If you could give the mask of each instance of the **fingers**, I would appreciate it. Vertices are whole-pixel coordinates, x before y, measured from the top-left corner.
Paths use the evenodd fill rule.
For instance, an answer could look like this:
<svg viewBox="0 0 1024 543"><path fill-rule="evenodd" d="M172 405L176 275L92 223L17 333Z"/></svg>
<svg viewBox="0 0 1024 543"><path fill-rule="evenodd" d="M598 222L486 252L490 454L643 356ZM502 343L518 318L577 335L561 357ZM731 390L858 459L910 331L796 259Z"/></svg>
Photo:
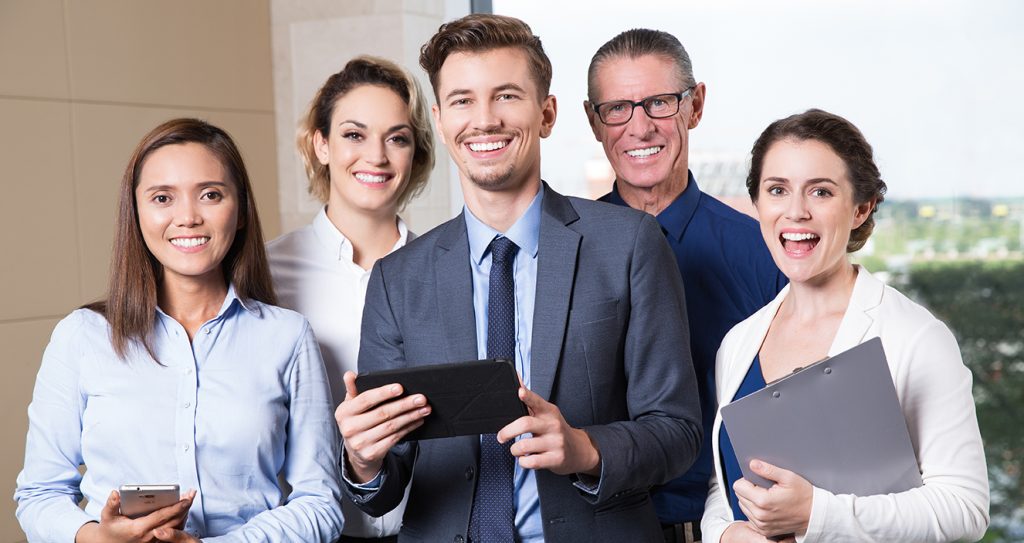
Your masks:
<svg viewBox="0 0 1024 543"><path fill-rule="evenodd" d="M195 540L196 539L182 531L165 527L161 527L154 530L153 533L159 540L172 543L187 543Z"/></svg>
<svg viewBox="0 0 1024 543"><path fill-rule="evenodd" d="M120 510L120 499L118 490L113 490L109 495L100 513L100 521L103 523L109 522L116 517L121 515Z"/></svg>
<svg viewBox="0 0 1024 543"><path fill-rule="evenodd" d="M355 385L356 373L352 371L345 371L343 378L346 390L345 400L350 400L354 398L358 395L358 392Z"/></svg>
<svg viewBox="0 0 1024 543"><path fill-rule="evenodd" d="M395 416L389 416L378 424L360 432L345 436L345 446L356 453L361 459L375 459L383 458L387 451L410 432L423 424L425 418L431 411L430 406L423 405Z"/></svg>
<svg viewBox="0 0 1024 543"><path fill-rule="evenodd" d="M383 403L398 397L402 394L402 387L398 383L367 390L348 399L348 392L355 391L354 378L352 376L352 388L349 390L349 383L346 379L346 400L339 406L338 413L339 416L352 416L361 414L371 410Z"/></svg>
<svg viewBox="0 0 1024 543"><path fill-rule="evenodd" d="M777 483L782 483L790 479L793 472L778 467L763 461L754 458L750 463L750 469L756 474L764 478Z"/></svg>
<svg viewBox="0 0 1024 543"><path fill-rule="evenodd" d="M401 387L396 384L369 390L350 400L343 401L336 411L336 417L339 429L344 439L349 441L359 434L381 425L389 425L392 431L405 424L389 424L392 420L412 413L422 419L431 412L424 395L418 394L398 399L393 399L401 394Z"/></svg>
<svg viewBox="0 0 1024 543"><path fill-rule="evenodd" d="M757 499L763 495L766 491L765 489L757 486L751 482L744 478L739 478L733 485L733 489L737 496L748 499L748 500Z"/></svg>
<svg viewBox="0 0 1024 543"><path fill-rule="evenodd" d="M551 412L553 408L558 409L554 405L546 401L541 397L532 391L525 387L521 386L518 391L519 398L526 406L531 415L539 415L545 413Z"/></svg>
<svg viewBox="0 0 1024 543"><path fill-rule="evenodd" d="M147 531L170 523L175 523L185 516L191 506L192 502L192 498L183 498L174 504L157 510L147 515L136 520L142 524Z"/></svg>

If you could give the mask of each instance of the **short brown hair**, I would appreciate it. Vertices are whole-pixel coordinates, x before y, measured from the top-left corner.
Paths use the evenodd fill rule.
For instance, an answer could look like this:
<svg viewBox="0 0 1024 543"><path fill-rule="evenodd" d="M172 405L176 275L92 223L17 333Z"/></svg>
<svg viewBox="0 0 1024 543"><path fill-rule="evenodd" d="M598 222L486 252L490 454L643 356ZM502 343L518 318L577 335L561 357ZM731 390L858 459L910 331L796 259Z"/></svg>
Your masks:
<svg viewBox="0 0 1024 543"><path fill-rule="evenodd" d="M538 102L548 96L552 74L552 69L550 61L543 49L540 38L534 35L530 27L524 22L516 18L491 14L471 14L464 17L441 25L438 31L421 49L419 64L427 73L434 91L435 99L439 99L439 73L446 59L452 54L462 52L481 53L501 48L518 48L526 54L533 78L538 90Z"/></svg>
<svg viewBox="0 0 1024 543"><path fill-rule="evenodd" d="M309 193L323 203L327 202L330 192L330 175L328 166L320 163L316 154L314 140L315 135L318 131L325 140L329 138L331 128L330 124L336 103L344 96L355 88L367 85L379 86L395 92L409 107L414 149L411 173L409 179L398 198L398 205L400 209L425 188L434 164L434 143L428 110L418 83L408 72L389 60L370 56L358 56L349 61L342 70L330 76L318 91L310 105L298 131L297 144L309 181Z"/></svg>
<svg viewBox="0 0 1024 543"><path fill-rule="evenodd" d="M144 136L130 158L121 179L107 300L83 306L105 316L111 327L111 340L115 353L124 360L130 344L140 345L155 359L150 340L156 321L158 286L162 278L162 266L149 250L140 229L137 202L135 192L145 160L155 151L165 146L192 143L201 145L215 156L237 189L239 205L238 229L233 242L220 265L226 283L234 286L237 296L270 304L276 303L264 245L262 230L250 181L242 157L230 136L223 130L200 119L178 118L161 124Z"/></svg>
<svg viewBox="0 0 1024 543"><path fill-rule="evenodd" d="M685 89L696 85L690 58L680 41L673 35L663 31L641 28L636 28L618 34L599 48L592 58L588 70L588 99L595 102L597 72L601 64L613 58L621 58L634 59L649 55L664 58L674 63L680 83Z"/></svg>
<svg viewBox="0 0 1024 543"><path fill-rule="evenodd" d="M787 139L799 141L813 140L826 144L843 160L854 191L854 201L858 205L874 200L874 205L868 217L862 225L851 231L847 252L853 253L863 247L875 227L873 216L884 199L887 188L874 161L872 148L858 128L843 117L818 109L810 109L804 112L775 121L766 128L756 141L752 149L751 168L745 183L752 201L757 202L764 158L767 152L774 143Z"/></svg>

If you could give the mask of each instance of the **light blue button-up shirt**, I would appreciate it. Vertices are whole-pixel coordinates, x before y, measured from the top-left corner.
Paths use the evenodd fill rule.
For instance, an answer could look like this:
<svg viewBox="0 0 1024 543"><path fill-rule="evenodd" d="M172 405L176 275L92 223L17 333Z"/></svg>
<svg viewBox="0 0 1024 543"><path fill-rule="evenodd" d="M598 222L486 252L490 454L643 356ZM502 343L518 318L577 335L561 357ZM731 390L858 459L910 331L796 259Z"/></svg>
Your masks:
<svg viewBox="0 0 1024 543"><path fill-rule="evenodd" d="M515 366L527 389L531 386L530 371L533 321L536 287L539 240L543 186L526 211L506 232L502 233L484 224L467 208L464 214L467 227L471 265L478 354L481 359L487 358L487 347L489 280L491 262L490 243L497 236L507 237L519 247L514 264L516 340ZM521 468L517 461L514 473L514 496L516 507L515 523L519 541L526 543L544 542L540 504L534 471Z"/></svg>
<svg viewBox="0 0 1024 543"><path fill-rule="evenodd" d="M130 349L125 361L113 353L107 319L91 310L77 310L57 324L43 358L31 401L25 465L17 480L18 518L30 541L72 541L83 523L97 520L110 492L123 484L178 484L182 491L198 490L183 529L209 541L334 541L342 530L339 477L340 440L334 423L328 383L317 344L306 320L298 313L238 297L231 287L217 316L201 326L191 343L183 326L159 310L151 338L158 365L141 349ZM280 473L293 489L285 501L278 479ZM77 505L83 496L89 500L84 512ZM78 470L80 464L88 466L83 477Z"/></svg>

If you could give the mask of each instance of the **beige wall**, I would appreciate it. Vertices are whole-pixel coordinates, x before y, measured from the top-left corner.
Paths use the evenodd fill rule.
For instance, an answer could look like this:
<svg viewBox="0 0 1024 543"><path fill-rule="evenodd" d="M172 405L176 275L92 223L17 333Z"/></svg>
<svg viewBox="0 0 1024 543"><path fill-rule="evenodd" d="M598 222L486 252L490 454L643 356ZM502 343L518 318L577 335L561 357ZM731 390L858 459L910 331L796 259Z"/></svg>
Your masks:
<svg viewBox="0 0 1024 543"><path fill-rule="evenodd" d="M280 234L269 0L187 0L140 2L133 0L0 0L0 248L0 340L5 368L0 393L0 543L24 540L14 515L13 490L23 461L26 412L41 354L55 322L77 306L102 295L109 262L117 185L127 158L142 135L164 119L195 115L227 129L238 142L251 173L267 238Z"/></svg>

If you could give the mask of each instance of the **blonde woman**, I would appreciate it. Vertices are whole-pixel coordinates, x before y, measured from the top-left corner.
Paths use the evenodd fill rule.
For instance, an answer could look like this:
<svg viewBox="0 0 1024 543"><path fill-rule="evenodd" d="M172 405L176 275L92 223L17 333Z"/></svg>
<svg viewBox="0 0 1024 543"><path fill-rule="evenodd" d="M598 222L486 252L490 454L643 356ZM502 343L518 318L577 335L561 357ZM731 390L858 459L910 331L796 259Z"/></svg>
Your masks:
<svg viewBox="0 0 1024 543"><path fill-rule="evenodd" d="M356 371L363 304L371 268L378 259L404 246L413 237L397 212L425 187L433 164L433 139L426 105L418 85L406 71L384 59L362 56L349 61L341 71L329 77L315 96L300 130L297 146L306 166L310 193L325 204L309 225L275 240L268 245L273 282L281 304L307 315L314 329L325 359L335 406L345 398L344 371ZM344 541L393 540L401 524L403 506L382 518L369 517L347 502L343 504L346 522Z"/></svg>

